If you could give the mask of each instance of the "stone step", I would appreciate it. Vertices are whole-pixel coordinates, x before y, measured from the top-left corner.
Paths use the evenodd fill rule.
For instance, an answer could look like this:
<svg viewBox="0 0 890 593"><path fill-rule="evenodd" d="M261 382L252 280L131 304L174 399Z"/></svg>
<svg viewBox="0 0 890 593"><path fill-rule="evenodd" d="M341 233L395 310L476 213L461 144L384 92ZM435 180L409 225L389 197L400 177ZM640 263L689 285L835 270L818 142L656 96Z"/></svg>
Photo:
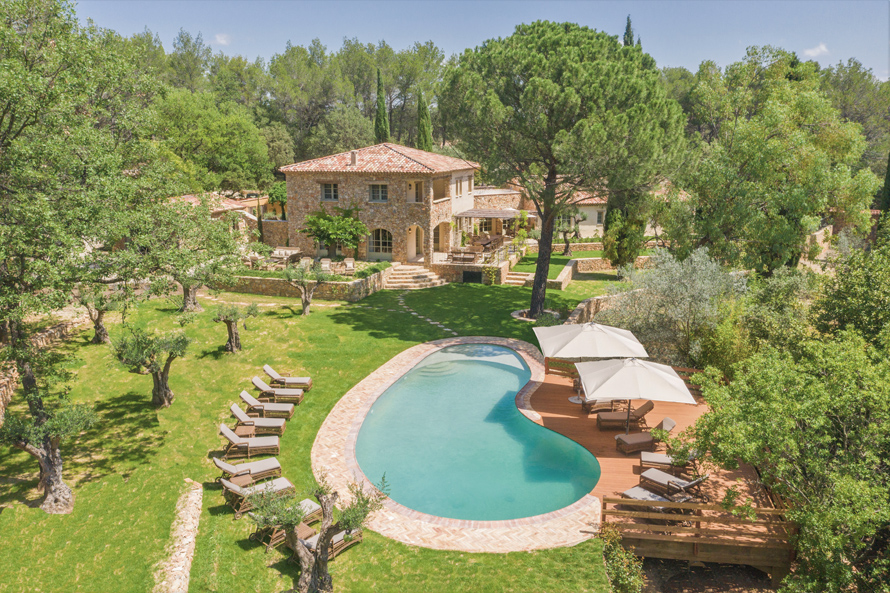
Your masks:
<svg viewBox="0 0 890 593"><path fill-rule="evenodd" d="M514 286L525 286L527 282L533 281L534 274L527 273L513 272L508 272L504 280L504 284Z"/></svg>
<svg viewBox="0 0 890 593"><path fill-rule="evenodd" d="M386 289L401 290L405 290L425 288L437 286L441 286L447 284L446 280L440 279L434 280L416 282L410 282L408 281L392 283L388 282L385 286Z"/></svg>
<svg viewBox="0 0 890 593"><path fill-rule="evenodd" d="M446 281L433 272L422 266L410 265L412 266L402 265L394 269L388 277L383 288L389 289L402 290L413 290L444 285Z"/></svg>

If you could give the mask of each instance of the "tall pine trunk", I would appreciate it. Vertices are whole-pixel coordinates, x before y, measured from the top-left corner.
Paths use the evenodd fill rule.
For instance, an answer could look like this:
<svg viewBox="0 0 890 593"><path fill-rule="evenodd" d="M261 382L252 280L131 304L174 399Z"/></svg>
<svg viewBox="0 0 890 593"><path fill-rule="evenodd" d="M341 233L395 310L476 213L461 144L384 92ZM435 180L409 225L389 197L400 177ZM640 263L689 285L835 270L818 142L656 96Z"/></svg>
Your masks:
<svg viewBox="0 0 890 593"><path fill-rule="evenodd" d="M240 336L238 328L238 324L237 320L232 321L224 320L228 333L228 340L225 347L225 350L232 353L240 351L242 348L240 340Z"/></svg>
<svg viewBox="0 0 890 593"><path fill-rule="evenodd" d="M532 292L531 303L528 316L536 319L543 313L546 294L546 287L551 257L553 234L553 217L549 209L545 209L543 213L543 222L541 236L539 242L538 255Z"/></svg>
<svg viewBox="0 0 890 593"><path fill-rule="evenodd" d="M188 286L183 283L183 303L181 311L184 312L198 312L203 311L203 309L197 300L197 292L200 287L198 286Z"/></svg>

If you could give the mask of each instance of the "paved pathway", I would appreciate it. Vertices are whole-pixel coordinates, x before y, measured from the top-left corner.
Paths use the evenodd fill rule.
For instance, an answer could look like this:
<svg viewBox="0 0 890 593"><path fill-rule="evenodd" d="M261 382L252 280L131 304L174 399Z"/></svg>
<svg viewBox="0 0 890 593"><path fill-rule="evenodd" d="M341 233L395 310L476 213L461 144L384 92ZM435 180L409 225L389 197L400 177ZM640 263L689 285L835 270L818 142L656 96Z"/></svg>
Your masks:
<svg viewBox="0 0 890 593"><path fill-rule="evenodd" d="M443 324L432 319L424 316L410 308L404 301L406 295L410 291L404 291L397 297L398 301L398 304L402 312L405 312L415 317L419 320L426 322L442 330L455 336L457 336L458 332L447 327ZM385 309L379 306L365 305L361 304L359 305L355 305L356 308L360 308L384 310L388 312L399 312L399 309Z"/></svg>
<svg viewBox="0 0 890 593"><path fill-rule="evenodd" d="M171 529L170 557L159 566L155 576L156 583L153 589L153 593L187 593L190 576L190 569L194 553L196 539L202 506L203 489L200 484L186 478L188 486L186 490L179 498L176 509L176 518Z"/></svg>
<svg viewBox="0 0 890 593"><path fill-rule="evenodd" d="M385 536L404 543L436 549L499 553L558 547L574 545L593 537L598 530L602 506L598 498L588 494L571 506L543 515L508 521L469 521L441 518L409 509L387 498L382 509L369 519L367 527ZM543 359L535 346L518 340L489 337L460 337L433 341L410 348L399 354L372 373L344 395L329 414L318 433L311 452L312 469L317 478L324 475L331 486L348 500L348 484L354 481L369 484L355 458L355 444L360 427L373 402L391 385L426 356L442 348L456 344L475 343L496 344L514 349L525 361L531 371L531 381L516 395L516 404L522 413L537 423L541 423L540 417L530 406L531 395L544 379Z"/></svg>

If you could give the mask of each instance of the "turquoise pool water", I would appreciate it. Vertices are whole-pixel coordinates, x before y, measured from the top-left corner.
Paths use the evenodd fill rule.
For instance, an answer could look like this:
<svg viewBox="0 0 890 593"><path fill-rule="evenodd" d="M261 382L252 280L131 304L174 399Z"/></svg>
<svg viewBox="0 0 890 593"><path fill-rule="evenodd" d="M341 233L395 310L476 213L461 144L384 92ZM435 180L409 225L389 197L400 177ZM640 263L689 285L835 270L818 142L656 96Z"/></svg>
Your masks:
<svg viewBox="0 0 890 593"><path fill-rule="evenodd" d="M480 343L447 347L427 357L390 387L374 403L359 431L355 454L363 473L376 484L385 472L392 499L408 508L442 517L469 520L509 520L550 512L570 505L592 490L600 476L600 467L595 457L574 441L529 421L515 406L514 397L528 381L531 373L519 354L508 348Z"/></svg>

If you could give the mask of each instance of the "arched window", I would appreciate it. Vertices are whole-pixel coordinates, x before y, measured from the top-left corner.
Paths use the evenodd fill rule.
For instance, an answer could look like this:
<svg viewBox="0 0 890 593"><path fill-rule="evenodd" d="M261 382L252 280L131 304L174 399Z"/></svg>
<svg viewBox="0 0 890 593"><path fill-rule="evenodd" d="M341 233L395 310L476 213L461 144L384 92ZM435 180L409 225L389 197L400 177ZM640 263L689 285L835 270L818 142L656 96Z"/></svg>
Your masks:
<svg viewBox="0 0 890 593"><path fill-rule="evenodd" d="M372 254L392 254L392 236L390 232L384 229L374 229L370 235L368 252Z"/></svg>

